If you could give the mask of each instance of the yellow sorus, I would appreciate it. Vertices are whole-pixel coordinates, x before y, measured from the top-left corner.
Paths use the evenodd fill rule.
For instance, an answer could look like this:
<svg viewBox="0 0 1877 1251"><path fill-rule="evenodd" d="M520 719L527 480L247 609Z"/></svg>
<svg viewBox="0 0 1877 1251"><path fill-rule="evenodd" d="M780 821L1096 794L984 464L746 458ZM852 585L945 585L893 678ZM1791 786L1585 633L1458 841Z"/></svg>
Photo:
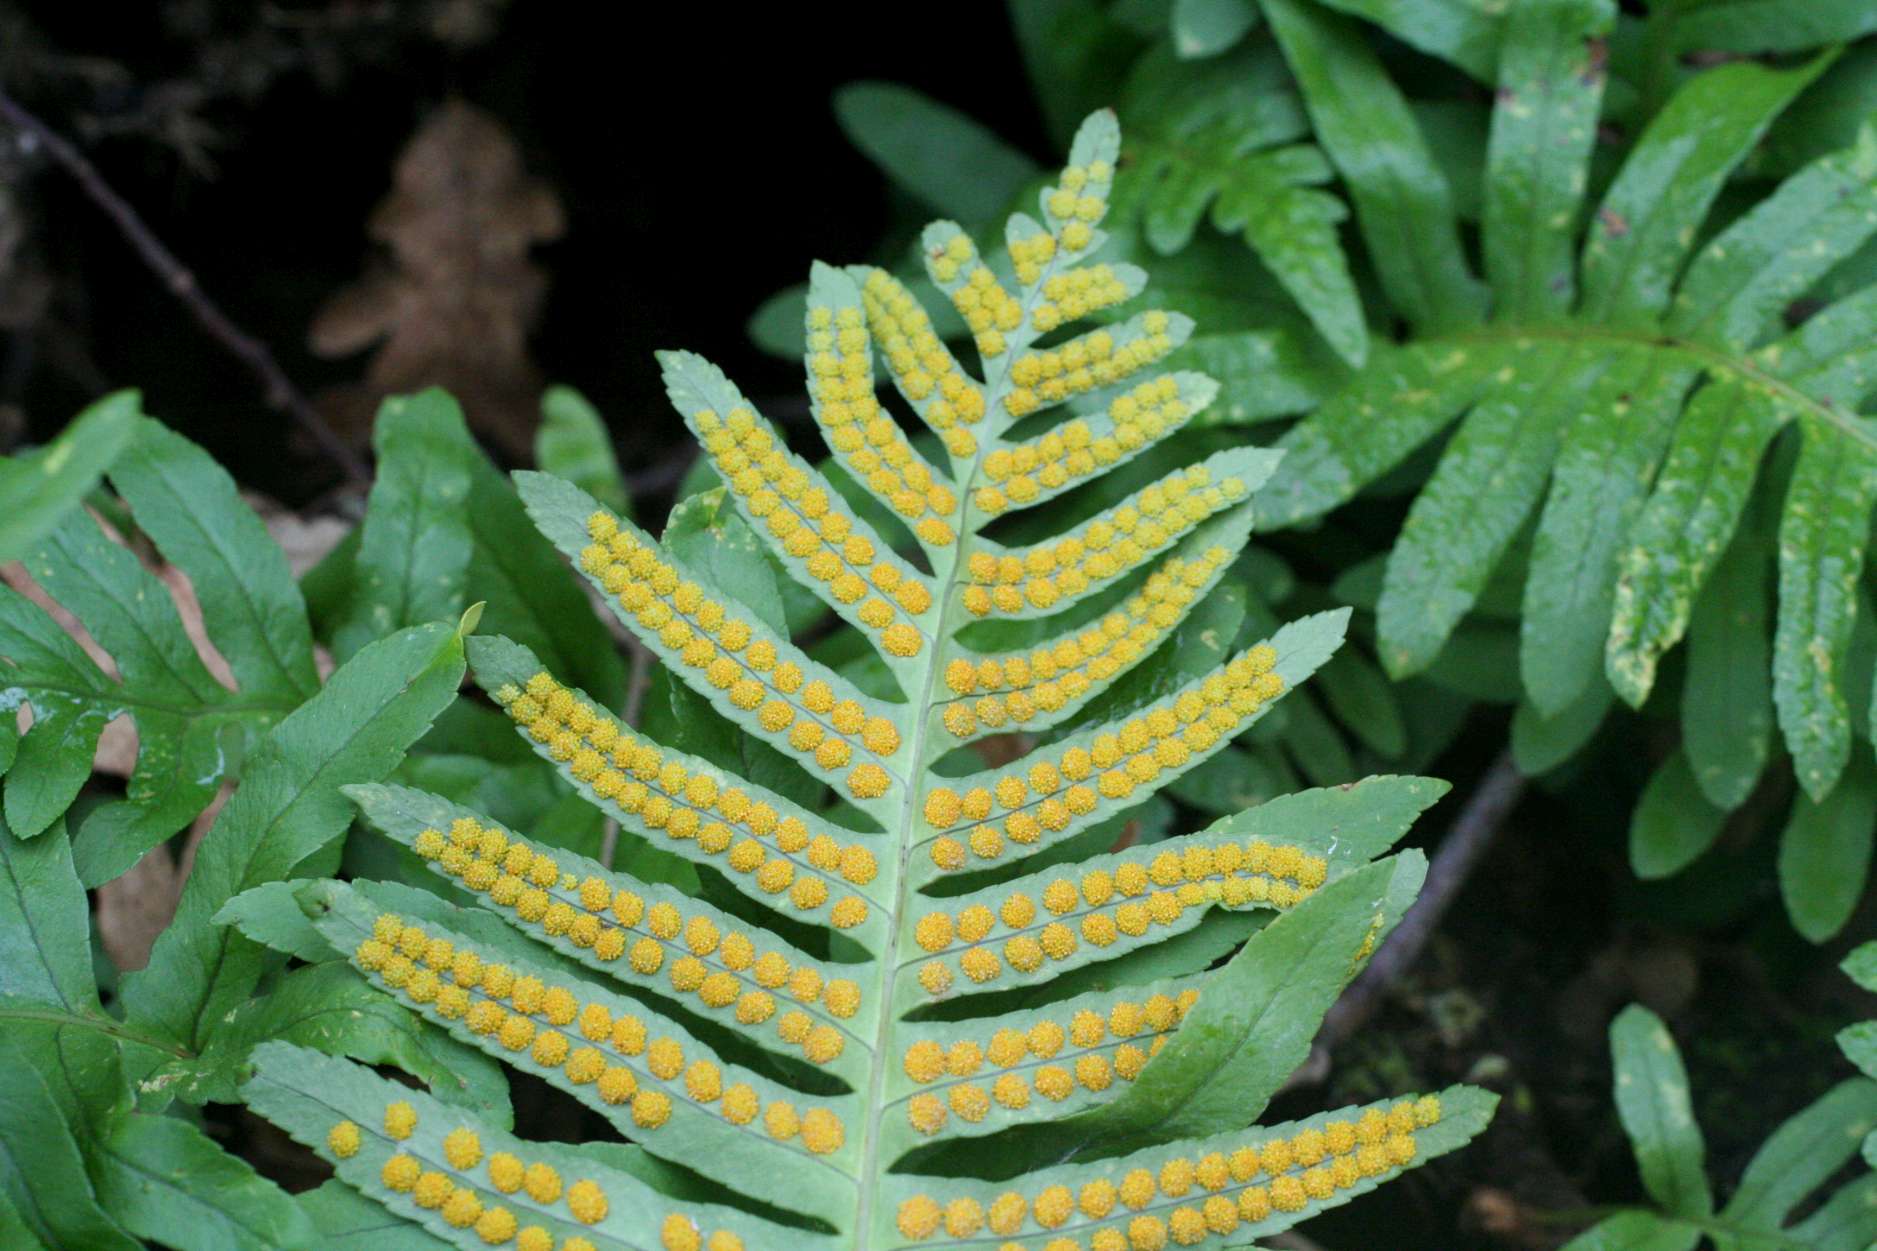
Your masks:
<svg viewBox="0 0 1877 1251"><path fill-rule="evenodd" d="M955 699L946 702L943 723L957 737L968 737L983 725L994 729L1008 723L1023 724L1039 715L1055 714L1092 692L1153 650L1230 558L1228 549L1214 546L1195 558L1168 558L1124 605L1083 630L1030 651L972 661L960 658L949 663L943 676ZM974 554L967 573L978 584L1001 581L1006 570L996 558L982 552ZM1022 574L1011 568L1013 581Z"/></svg>
<svg viewBox="0 0 1877 1251"><path fill-rule="evenodd" d="M1051 608L1131 573L1148 558L1213 515L1242 501L1249 492L1241 479L1229 476L1215 483L1202 464L1176 473L1136 494L1130 501L1058 541L994 558L988 553L975 553L967 569L972 583L963 595L967 606L975 615ZM1126 629L1126 617L1115 613L1120 629Z"/></svg>
<svg viewBox="0 0 1877 1251"><path fill-rule="evenodd" d="M380 1172L380 1179L386 1187L394 1192L405 1193L411 1192L423 1173L421 1165L412 1155L399 1153L387 1159Z"/></svg>
<svg viewBox="0 0 1877 1251"><path fill-rule="evenodd" d="M604 1219L609 1209L608 1199L601 1187L593 1181L584 1179L574 1183L566 1189L566 1203L575 1219L586 1224L594 1224Z"/></svg>
<svg viewBox="0 0 1877 1251"><path fill-rule="evenodd" d="M897 575L891 595L895 608L878 595L867 599L866 573L881 557L874 542L855 532L854 518L831 507L829 492L784 450L771 429L750 409L738 407L723 417L708 409L692 415L707 453L735 496L792 557L800 561L812 580L823 584L840 609L854 608L868 629L877 630L881 645L891 656L910 657L922 649L923 637L914 625L898 616L899 611L917 617L931 606L931 590L906 567L894 560L883 560Z"/></svg>
<svg viewBox="0 0 1877 1251"><path fill-rule="evenodd" d="M474 1225L484 1213L480 1199L473 1190L462 1188L453 1190L441 1208L441 1213L446 1222L459 1229L466 1229Z"/></svg>
<svg viewBox="0 0 1877 1251"><path fill-rule="evenodd" d="M558 761L571 762L569 771L644 825L679 840L692 840L701 852L715 856L732 849L738 830L760 840L773 838L784 856L794 856L788 845L799 839L795 852L807 844L807 827L800 817L783 816L774 805L667 758L658 748L635 737L542 671L528 681L526 694L509 685L494 692L508 713ZM506 849L497 875L476 867L493 861L456 862L454 870L442 852L436 861L502 906L529 907L522 884L552 885L560 874L552 858L532 851L517 840ZM877 868L870 852L837 855L835 862L847 881L863 885ZM861 896L842 894L831 920L841 929L863 924L871 909ZM803 911L815 911L833 897L824 884L820 891L792 891L790 901ZM792 693L805 687L802 673L786 661L773 671L778 687ZM743 858L731 864L737 873L751 874L766 861ZM525 920L543 919L549 906L545 895L536 897L540 913ZM856 770L864 787L877 780L862 767ZM598 950L602 931L588 929ZM830 690L827 711L839 706ZM863 714L862 733L873 729Z"/></svg>
<svg viewBox="0 0 1877 1251"><path fill-rule="evenodd" d="M344 1120L334 1125L327 1135L327 1144L332 1153L340 1159L348 1159L357 1154L361 1144L361 1131L357 1124L349 1120Z"/></svg>
<svg viewBox="0 0 1877 1251"><path fill-rule="evenodd" d="M1139 785L1153 783L1163 770L1184 768L1228 740L1269 701L1284 691L1284 682L1274 671L1275 650L1261 643L1175 697L1132 717L1117 729L1098 734L1085 746L1073 746L1048 763L1054 772L1043 775L1070 783L1059 795L1029 796L1031 777L1011 773L988 787L975 787L956 797L956 815L978 818L970 803L980 792L1011 808L1004 818L977 826L970 840L971 851L980 859L994 859L1003 853L1006 839L1025 846L1039 842L1045 830L1055 834L1096 809L1102 799L1113 802L1128 798ZM964 845L951 837L932 841L929 853L940 870L953 871L965 865ZM924 808L928 821L954 815L952 801L936 791L927 795ZM1295 902L1287 885L1282 892L1265 884L1271 899L1286 907ZM1233 906L1265 897L1247 894L1226 899ZM1207 901L1203 895L1181 901L1192 905ZM1014 806L1006 796L1020 799Z"/></svg>
<svg viewBox="0 0 1877 1251"><path fill-rule="evenodd" d="M939 1231L943 1217L943 1210L938 1203L929 1196L921 1194L900 1203L896 1216L896 1226L902 1236L915 1240L923 1240L931 1237Z"/></svg>
<svg viewBox="0 0 1877 1251"><path fill-rule="evenodd" d="M460 1127L449 1132L444 1138L443 1147L445 1157L453 1169L461 1171L473 1168L482 1159L482 1149L479 1137L474 1130L467 1127Z"/></svg>
<svg viewBox="0 0 1877 1251"><path fill-rule="evenodd" d="M474 1223L475 1232L489 1245L498 1245L517 1236L519 1222L512 1212L499 1206L484 1209Z"/></svg>
<svg viewBox="0 0 1877 1251"><path fill-rule="evenodd" d="M409 1102L400 1100L387 1105L384 1115L383 1126L386 1136L394 1140L401 1141L408 1139L416 1128L418 1119L416 1111Z"/></svg>

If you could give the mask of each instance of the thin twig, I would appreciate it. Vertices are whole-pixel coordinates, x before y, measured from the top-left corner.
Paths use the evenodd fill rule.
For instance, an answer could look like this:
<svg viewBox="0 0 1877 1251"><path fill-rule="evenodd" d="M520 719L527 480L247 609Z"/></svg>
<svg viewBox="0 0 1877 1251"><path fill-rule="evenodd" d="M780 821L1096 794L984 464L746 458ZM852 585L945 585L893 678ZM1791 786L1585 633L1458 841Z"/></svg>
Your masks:
<svg viewBox="0 0 1877 1251"><path fill-rule="evenodd" d="M623 715L626 724L635 728L639 726L642 713L643 702L657 659L635 635L628 633L624 637L631 657L627 691Z"/></svg>
<svg viewBox="0 0 1877 1251"><path fill-rule="evenodd" d="M620 829L619 823L615 818L608 816L603 821L599 860L604 868L611 870L615 859Z"/></svg>
<svg viewBox="0 0 1877 1251"><path fill-rule="evenodd" d="M264 343L240 329L200 287L193 275L152 231L135 209L105 181L92 163L66 139L0 89L0 114L21 134L23 144L37 143L78 182L88 196L116 225L148 267L189 310L204 329L250 369L262 384L267 405L290 416L351 481L368 482L370 472L361 457L332 430L304 394L292 383Z"/></svg>
<svg viewBox="0 0 1877 1251"><path fill-rule="evenodd" d="M1331 1050L1361 1027L1378 1007L1384 994L1416 963L1437 927L1493 841L1528 784L1507 752L1502 752L1480 780L1432 858L1420 897L1355 981L1327 1014L1317 1040L1317 1049Z"/></svg>

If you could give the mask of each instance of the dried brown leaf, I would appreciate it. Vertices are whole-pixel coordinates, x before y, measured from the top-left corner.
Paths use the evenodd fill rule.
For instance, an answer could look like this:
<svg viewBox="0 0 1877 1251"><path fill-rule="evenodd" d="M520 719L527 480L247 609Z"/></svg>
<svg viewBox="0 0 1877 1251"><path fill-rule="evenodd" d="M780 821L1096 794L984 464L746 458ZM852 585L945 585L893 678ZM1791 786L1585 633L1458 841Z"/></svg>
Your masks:
<svg viewBox="0 0 1877 1251"><path fill-rule="evenodd" d="M430 116L397 159L392 192L373 212L368 232L386 251L363 277L328 300L309 329L312 351L338 357L378 343L363 383L324 394L320 402L334 423L362 440L380 399L433 384L447 388L462 402L470 424L515 457L527 456L543 381L526 345L546 287L545 275L529 258L533 246L559 236L565 228L560 203L548 186L528 175L513 140L495 118L463 101L452 101Z"/></svg>

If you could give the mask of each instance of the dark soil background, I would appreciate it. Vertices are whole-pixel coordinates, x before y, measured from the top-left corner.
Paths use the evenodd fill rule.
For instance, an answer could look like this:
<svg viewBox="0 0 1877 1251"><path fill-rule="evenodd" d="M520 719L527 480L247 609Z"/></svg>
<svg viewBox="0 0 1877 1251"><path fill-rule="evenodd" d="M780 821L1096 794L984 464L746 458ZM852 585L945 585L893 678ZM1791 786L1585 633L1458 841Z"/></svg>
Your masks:
<svg viewBox="0 0 1877 1251"><path fill-rule="evenodd" d="M806 277L809 259L863 260L888 222L890 191L837 128L828 97L844 81L897 78L982 115L998 117L1011 140L1049 155L1013 41L987 38L967 67L938 41L893 36L887 24L808 15L795 6L739 5L733 13L712 5L633 6L629 22L599 21L597 9L472 3L265 5L189 1L105 6L37 3L0 7L0 73L18 100L73 138L240 327L271 345L289 375L308 393L359 376L364 357L325 361L306 349L308 327L322 303L357 277L373 250L364 223L388 190L395 157L425 117L452 96L480 106L510 130L529 172L549 183L565 207L566 235L534 253L550 282L532 347L546 378L579 387L610 419L627 472L653 464L684 431L663 397L651 351L680 344L711 357L756 396L797 388L800 369L754 350L744 321L769 294ZM197 327L72 181L40 162L29 162L22 192L36 249L58 280L50 315L13 333L0 364L0 397L43 439L100 392L132 384L144 389L147 409L204 444L244 482L296 505L332 480L317 458L281 456L287 433L246 372ZM465 43L437 37L464 10L480 15L488 34Z"/></svg>

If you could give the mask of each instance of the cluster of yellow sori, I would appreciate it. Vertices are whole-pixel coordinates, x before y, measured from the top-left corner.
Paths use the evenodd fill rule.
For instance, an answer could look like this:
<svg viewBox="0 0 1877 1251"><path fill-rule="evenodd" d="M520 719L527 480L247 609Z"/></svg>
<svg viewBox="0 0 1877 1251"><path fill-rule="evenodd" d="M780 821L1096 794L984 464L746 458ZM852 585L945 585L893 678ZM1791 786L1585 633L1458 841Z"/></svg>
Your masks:
<svg viewBox="0 0 1877 1251"><path fill-rule="evenodd" d="M1175 345L1171 331L1171 317L1164 311L1151 311L1140 316L1137 334L1124 329L1120 336L1108 329L1089 332L1053 349L1026 353L1011 363L1011 386L1002 399L1003 408L1015 419L1097 389L1113 386L1171 352Z"/></svg>
<svg viewBox="0 0 1877 1251"><path fill-rule="evenodd" d="M543 672L530 677L524 689L507 683L492 693L497 703L577 779L651 829L662 829L672 839L691 840L702 853L719 857L734 874L749 876L764 895L786 895L796 909L812 913L830 904L830 883L866 886L878 873L874 852L858 844L843 845L825 833L811 836L805 822L733 787L724 787L708 774L690 771ZM837 928L851 928L867 920L870 905L858 894L835 897L827 919Z"/></svg>
<svg viewBox="0 0 1877 1251"><path fill-rule="evenodd" d="M929 268L934 280L949 293L951 301L973 335L980 355L987 359L998 357L1006 350L1006 336L1016 331L1023 323L1023 306L1021 301L1002 286L991 269L979 260L973 242L964 233L956 233L928 253Z"/></svg>
<svg viewBox="0 0 1877 1251"><path fill-rule="evenodd" d="M916 944L935 955L962 946L956 965L973 983L989 982L1001 975L1005 963L1021 974L1033 972L1049 960L1069 960L1084 941L1097 949L1144 936L1155 926L1172 926L1191 908L1220 903L1232 908L1254 903L1283 910L1295 906L1327 881L1327 862L1296 847L1253 840L1247 844L1187 845L1180 851L1169 850L1085 872L1078 883L1066 877L1053 878L1040 892L1040 903L1022 890L1011 891L994 910L985 903L972 904L955 913L933 912L923 915L913 929ZM923 963L917 976L928 993L942 994L954 984L950 964L936 960Z"/></svg>
<svg viewBox="0 0 1877 1251"><path fill-rule="evenodd" d="M763 1130L780 1142L797 1138L810 1153L826 1154L841 1147L846 1134L839 1116L821 1107L801 1113L787 1100L771 1100L765 1107L755 1087L743 1082L726 1083L722 1068L709 1057L686 1058L683 1043L667 1036L651 1038L644 1019L595 1001L582 1002L572 991L479 957L390 913L376 917L372 932L354 951L354 961L389 989L447 1021L461 1020L467 1029L564 1076L573 1086L592 1086L600 1101L613 1106L628 1104L635 1126L644 1131L656 1130L670 1118L673 1096L650 1081L679 1090L679 1097L715 1112L736 1126L747 1126L761 1116Z"/></svg>
<svg viewBox="0 0 1877 1251"><path fill-rule="evenodd" d="M1354 1186L1411 1164L1418 1152L1414 1133L1437 1123L1442 1113L1438 1097L1430 1096L1300 1130L1291 1136L1201 1156L1173 1156L1155 1168L1133 1167L1115 1180L1096 1178L1078 1186L1052 1185L1031 1196L1012 1190L986 1204L965 1195L943 1203L923 1193L900 1203L896 1220L902 1236L921 1241L941 1235L962 1240L987 1231L1001 1237L1039 1230L1049 1238L1042 1251L1160 1251L1171 1243L1186 1247L1264 1221L1275 1212L1296 1213Z"/></svg>
<svg viewBox="0 0 1877 1251"><path fill-rule="evenodd" d="M933 329L927 313L905 287L884 270L874 269L868 273L861 290L868 326L900 390L927 424L936 430L950 453L961 460L975 455L978 441L967 427L982 421L986 410L982 388L965 374Z"/></svg>
<svg viewBox="0 0 1877 1251"><path fill-rule="evenodd" d="M1130 289L1110 265L1101 264L1075 268L1048 278L1042 285L1042 300L1036 303L1030 313L1031 323L1039 333L1046 333L1064 324L1071 323L1130 298ZM1050 236L1036 236L1032 244L1050 241Z"/></svg>
<svg viewBox="0 0 1877 1251"><path fill-rule="evenodd" d="M817 307L809 310L807 343L811 390L828 443L855 475L909 523L920 541L937 548L951 545L956 537L950 521L959 504L951 488L936 480L927 462L915 452L893 419L876 401L867 334L859 307Z"/></svg>
<svg viewBox="0 0 1877 1251"><path fill-rule="evenodd" d="M827 979L811 964L794 964L779 951L758 952L757 944L741 932L724 933L712 918L698 913L686 919L677 906L663 901L648 905L640 894L594 874L582 880L563 872L554 857L468 817L453 821L448 836L433 828L422 831L413 841L414 851L467 889L549 938L562 939L611 967L622 960L632 972L649 980L663 971L674 994L695 996L706 1008L732 1011L739 1022L751 1027L773 1020L778 1034L816 1064L836 1059L845 1046L840 1031L795 1009L778 1013L778 994L810 1007L820 1003L827 1014L844 1020L858 1012L862 992L851 979Z"/></svg>
<svg viewBox="0 0 1877 1251"><path fill-rule="evenodd" d="M1194 558L1168 558L1121 608L1060 641L1025 652L978 660L954 659L946 666L945 681L955 698L944 702L943 724L955 737L968 737L982 728L993 730L1029 722L1040 713L1053 714L1114 677L1148 653L1180 619L1199 593L1231 558L1230 550L1215 545Z"/></svg>
<svg viewBox="0 0 1877 1251"><path fill-rule="evenodd" d="M999 556L986 551L975 552L966 561L970 584L961 592L964 605L974 616L1048 609L1135 570L1143 561L1214 514L1246 498L1249 489L1241 478L1229 475L1214 483L1208 466L1198 464L1143 489L1133 499L1065 537Z"/></svg>
<svg viewBox="0 0 1877 1251"><path fill-rule="evenodd" d="M1182 397L1178 378L1168 375L1144 381L1113 399L1107 406L1111 432L1097 436L1087 420L1078 417L1036 439L992 451L984 457L983 471L993 485L981 487L972 496L977 509L992 516L1039 499L1045 491L1055 491L1119 463L1125 456L1183 424L1195 409Z"/></svg>
<svg viewBox="0 0 1877 1251"><path fill-rule="evenodd" d="M949 787L934 788L924 797L923 818L934 830L947 831L964 824L973 825L965 841L946 833L930 842L931 861L944 871L963 868L968 852L980 860L994 860L1004 852L1007 839L1026 846L1037 844L1045 831L1058 832L1095 810L1100 800L1119 802L1169 769L1181 769L1223 742L1285 688L1274 668L1277 653L1268 645L1260 643L1180 694L1133 717L1115 730L1101 733L1086 747L1069 747L1056 761L1045 760L1009 772L989 785L974 787L961 794Z"/></svg>
<svg viewBox="0 0 1877 1251"><path fill-rule="evenodd" d="M885 795L892 777L880 762L899 748L899 733L889 718L868 715L858 700L839 700L828 680L808 680L799 663L783 658L771 640L757 637L749 623L734 616L659 557L657 549L619 528L616 518L597 510L586 522L592 542L582 549L580 563L641 625L742 712L754 712L765 731L779 737L807 763L829 773L854 765L845 778L848 790L860 799Z"/></svg>
<svg viewBox="0 0 1877 1251"><path fill-rule="evenodd" d="M435 1212L456 1229L471 1230L491 1247L513 1243L518 1251L596 1251L592 1240L577 1234L557 1241L548 1229L538 1224L523 1226L515 1211L495 1200L495 1196L523 1195L536 1208L565 1207L566 1217L589 1227L604 1220L610 1209L608 1195L596 1181L584 1178L566 1184L558 1170L546 1162L525 1163L512 1152L485 1153L479 1134L469 1127L457 1127L442 1137L442 1160L427 1160L405 1145L382 1164L379 1179L386 1188L405 1197L418 1208ZM386 1105L381 1126L384 1139L407 1144L418 1126L418 1115L410 1103L400 1100ZM328 1133L327 1147L341 1161L357 1155L362 1139L360 1126L350 1120L336 1123ZM741 1250L741 1241L724 1245L723 1251Z"/></svg>
<svg viewBox="0 0 1877 1251"><path fill-rule="evenodd" d="M1076 1011L1066 1028L1056 1021L1040 1020L1025 1031L1005 1027L994 1032L986 1046L965 1039L944 1047L928 1038L912 1042L901 1061L908 1077L922 1085L938 1084L944 1095L923 1091L907 1100L908 1123L922 1135L937 1134L953 1113L969 1123L981 1122L995 1104L1014 1113L1029 1106L1034 1095L1056 1104L1081 1088L1095 1093L1108 1089L1117 1077L1130 1083L1164 1044L1166 1037L1198 1000L1200 991L1190 988L1176 996L1155 994L1140 1002L1115 1002L1106 1017L1092 1010Z"/></svg>
<svg viewBox="0 0 1877 1251"><path fill-rule="evenodd" d="M925 643L924 635L901 613L915 617L927 611L933 600L928 587L865 535L856 532L853 518L835 507L827 489L812 483L807 472L793 463L766 425L750 409L738 407L722 417L708 408L693 415L703 446L726 483L779 542L788 555L802 561L810 578L827 585L829 595L842 607L851 609L861 625L876 632L881 645L892 657L916 656Z"/></svg>
<svg viewBox="0 0 1877 1251"><path fill-rule="evenodd" d="M1044 193L1043 204L1046 215L1064 251L1073 253L1085 250L1094 242L1094 226L1104 216L1114 169L1108 160L1095 160L1083 165L1068 165L1062 172L1057 185Z"/></svg>

